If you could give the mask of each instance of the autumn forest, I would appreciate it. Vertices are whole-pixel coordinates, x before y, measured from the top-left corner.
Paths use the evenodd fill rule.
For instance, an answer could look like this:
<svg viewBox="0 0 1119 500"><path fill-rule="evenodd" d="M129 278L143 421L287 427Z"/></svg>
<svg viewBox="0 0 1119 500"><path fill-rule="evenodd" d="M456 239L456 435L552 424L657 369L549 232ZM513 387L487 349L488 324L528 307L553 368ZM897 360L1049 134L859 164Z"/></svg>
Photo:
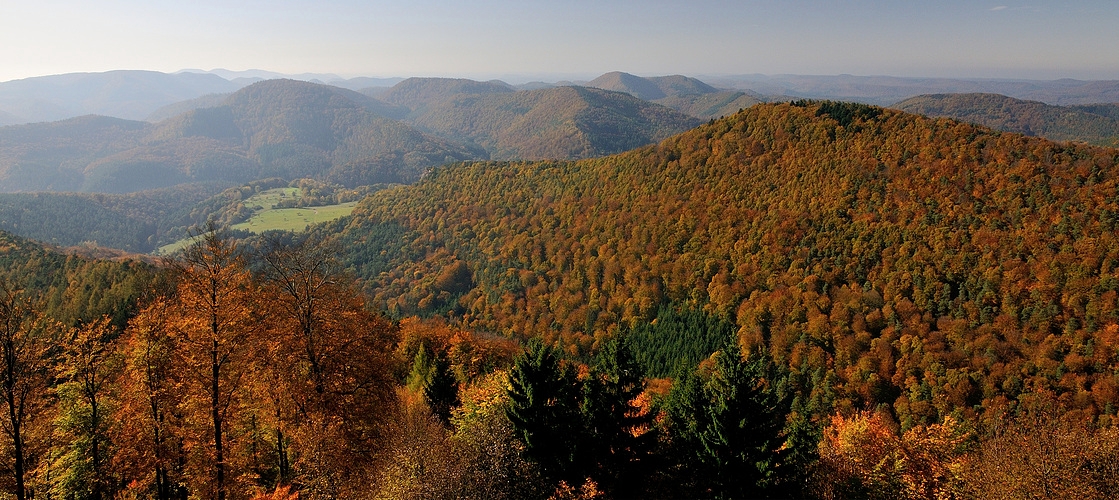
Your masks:
<svg viewBox="0 0 1119 500"><path fill-rule="evenodd" d="M333 192L306 180L306 190L362 198L351 215L299 232L232 233L217 220L195 221L192 243L165 258L83 257L0 232L0 490L13 499L250 499L387 498L541 499L684 498L1100 498L1119 495L1119 149L1051 140L863 104L801 100L755 105L647 146L608 156L566 160L456 162L433 168L412 184ZM225 191L232 203L207 214L236 211L241 194ZM370 123L365 108L346 109Z"/></svg>

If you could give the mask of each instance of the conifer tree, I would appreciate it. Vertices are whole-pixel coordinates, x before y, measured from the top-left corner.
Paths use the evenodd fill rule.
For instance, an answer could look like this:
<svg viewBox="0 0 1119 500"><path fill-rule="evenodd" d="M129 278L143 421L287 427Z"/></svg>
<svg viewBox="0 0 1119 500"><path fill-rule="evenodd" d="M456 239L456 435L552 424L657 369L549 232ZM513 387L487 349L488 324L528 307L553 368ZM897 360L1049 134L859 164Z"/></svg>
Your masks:
<svg viewBox="0 0 1119 500"><path fill-rule="evenodd" d="M598 467L593 475L598 482L608 489L634 491L641 487L634 482L634 474L650 449L654 435L647 432L652 423L652 414L640 407L637 400L645 388L644 376L627 345L617 337L605 343L597 355L595 365L590 377L584 382L584 400L582 409L585 428L585 461Z"/></svg>
<svg viewBox="0 0 1119 500"><path fill-rule="evenodd" d="M527 456L539 464L545 476L554 481L564 480L581 484L583 478L572 469L576 462L580 428L579 391L578 381L570 366L563 365L556 351L536 339L529 343L524 353L517 357L509 377L510 387L509 391L510 401L506 411L507 416L513 425L515 434L524 443Z"/></svg>
<svg viewBox="0 0 1119 500"><path fill-rule="evenodd" d="M423 394L431 410L445 426L450 426L451 411L460 404L458 382L452 369L450 360L445 352L441 351L436 353L430 378L423 384Z"/></svg>

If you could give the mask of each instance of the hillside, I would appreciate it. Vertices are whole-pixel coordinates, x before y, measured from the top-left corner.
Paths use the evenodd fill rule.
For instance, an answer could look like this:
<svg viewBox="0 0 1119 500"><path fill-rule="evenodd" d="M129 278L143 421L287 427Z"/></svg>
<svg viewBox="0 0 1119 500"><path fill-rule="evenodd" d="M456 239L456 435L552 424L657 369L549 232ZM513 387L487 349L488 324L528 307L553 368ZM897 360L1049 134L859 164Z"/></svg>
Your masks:
<svg viewBox="0 0 1119 500"><path fill-rule="evenodd" d="M456 95L425 107L425 111L412 117L409 122L424 130L481 147L494 159L576 159L613 154L655 142L698 125L699 120L685 116L670 109L620 93L582 87L566 86L539 90Z"/></svg>
<svg viewBox="0 0 1119 500"><path fill-rule="evenodd" d="M713 93L673 96L665 97L654 102L658 104L671 108L684 114L705 120L715 118L720 118L734 114L741 110L762 102L759 97L744 92L730 91L721 91Z"/></svg>
<svg viewBox="0 0 1119 500"><path fill-rule="evenodd" d="M1049 105L1038 101L1026 101L995 94L935 94L918 96L897 103L893 107L904 111L935 117L947 117L978 124L1005 131L1043 137L1057 141L1081 141L1104 146L1119 146L1119 119L1108 115L1109 110L1114 115L1114 106L1103 105L1070 107Z"/></svg>
<svg viewBox="0 0 1119 500"><path fill-rule="evenodd" d="M313 177L354 186L387 182L412 182L432 165L481 157L482 152L422 133L385 115L397 108L353 91L292 80L270 80L251 85L225 98L221 106L194 109L156 124L90 116L59 122L0 128L0 191L78 191L124 193L201 182L217 182L234 185L269 177L299 178Z"/></svg>
<svg viewBox="0 0 1119 500"><path fill-rule="evenodd" d="M762 101L758 95L745 92L720 90L697 79L678 75L655 77L641 77L621 72L611 72L603 75L587 83L588 87L627 93L636 97L663 105L690 116L705 120L728 116Z"/></svg>
<svg viewBox="0 0 1119 500"><path fill-rule="evenodd" d="M416 185L378 192L360 204L348 222L332 225L350 266L364 279L375 304L395 314L451 315L470 327L509 335L558 339L569 353L583 353L616 327L648 323L665 306L686 303L735 322L743 345L765 347L828 407L890 410L904 428L957 412L991 419L1040 392L1052 394L1063 407L1093 415L1114 415L1119 347L1119 150L1064 144L881 108L829 102L760 105L647 147L611 157L574 162L470 163L440 168Z"/></svg>
<svg viewBox="0 0 1119 500"><path fill-rule="evenodd" d="M498 93L511 93L515 91L512 87L500 81L482 82L466 79L436 78L417 78L413 77L405 80L384 91L376 92L377 98L385 102L403 107L407 110L406 114L398 117L413 119L426 113L432 108L443 104L462 95L482 95Z"/></svg>
<svg viewBox="0 0 1119 500"><path fill-rule="evenodd" d="M13 126L0 128L0 191L78 191L84 182L84 168L96 160L137 147L151 128L147 123L96 116L85 116L62 121Z"/></svg>
<svg viewBox="0 0 1119 500"><path fill-rule="evenodd" d="M383 182L413 182L429 167L442 163L478 157L480 152L426 135L397 121L382 116L383 107L374 100L352 91L292 80L271 80L254 84L232 95L227 102L233 124L240 133L242 146L262 167L259 178L277 176L290 179L322 176L345 185L373 184ZM206 129L211 130L229 125L225 123Z"/></svg>
<svg viewBox="0 0 1119 500"><path fill-rule="evenodd" d="M644 100L654 101L668 97L714 93L719 90L699 80L679 75L645 78L622 72L609 72L587 83L586 86L608 90L627 93Z"/></svg>
<svg viewBox="0 0 1119 500"><path fill-rule="evenodd" d="M150 71L132 71L122 70L99 73L75 73L37 77L5 82L0 82L0 110L19 117L27 122L40 122L60 120L88 114L94 114L134 120L141 120L162 106L208 94L233 92L242 86L215 75L191 73L168 74Z"/></svg>
<svg viewBox="0 0 1119 500"><path fill-rule="evenodd" d="M79 193L0 193L0 229L23 237L62 247L85 245L118 249L136 253L146 253L152 251L167 231L183 225L196 225L200 222L189 219L191 208L221 191L220 184L196 184L179 187L124 194Z"/></svg>
<svg viewBox="0 0 1119 500"><path fill-rule="evenodd" d="M209 94L194 98L176 102L161 107L153 111L148 116L144 117L144 121L155 123L183 114L196 109L215 107L222 105L231 93L222 93L220 94Z"/></svg>

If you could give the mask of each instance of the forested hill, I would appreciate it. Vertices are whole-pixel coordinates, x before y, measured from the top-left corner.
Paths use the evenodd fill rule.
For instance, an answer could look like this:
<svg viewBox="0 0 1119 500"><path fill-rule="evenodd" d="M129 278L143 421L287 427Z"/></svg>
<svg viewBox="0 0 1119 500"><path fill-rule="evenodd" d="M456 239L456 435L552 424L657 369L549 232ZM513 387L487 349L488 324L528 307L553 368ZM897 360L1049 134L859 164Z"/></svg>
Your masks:
<svg viewBox="0 0 1119 500"><path fill-rule="evenodd" d="M802 380L813 380L813 398L834 399L839 406L891 408L905 427L956 411L974 413L980 403L994 415L1028 392L1053 391L1067 407L1108 414L1119 387L1119 237L1119 150L1056 143L968 124L851 103L762 104L650 146L615 156L574 162L470 163L440 168L416 185L380 192L363 201L347 224L336 226L350 265L364 278L375 303L396 314L449 314L476 328L520 336L562 337L566 350L578 354L619 325L643 325L665 305L687 303L735 321L744 345L765 345Z"/></svg>
<svg viewBox="0 0 1119 500"><path fill-rule="evenodd" d="M408 122L424 130L481 147L494 159L578 159L617 153L652 143L699 125L700 120L620 92L610 92L594 88L567 86L537 90L512 92L461 93L423 107L421 113L412 115Z"/></svg>
<svg viewBox="0 0 1119 500"><path fill-rule="evenodd" d="M678 75L655 77L640 77L622 72L609 72L587 83L589 87L628 93L636 97L663 105L688 115L702 119L719 118L730 115L737 111L761 102L759 96L739 91L719 90L697 79Z"/></svg>
<svg viewBox="0 0 1119 500"><path fill-rule="evenodd" d="M1119 145L1119 105L1110 104L1065 106L1050 105L1042 102L1017 99L997 94L970 93L966 94L937 94L916 96L897 103L893 107L909 112L935 117L948 117L979 124L1000 130L1038 136L1060 141L1083 141L1091 144L1114 147Z"/></svg>
<svg viewBox="0 0 1119 500"><path fill-rule="evenodd" d="M393 113L394 107L349 90L290 80L270 80L251 85L230 95L220 106L193 110L156 124L90 116L58 122L0 128L0 191L82 191L123 193L200 182L223 182L229 185L275 176L287 178L315 177L349 185L361 185L382 182L412 182L431 166L446 162L485 157L482 151L431 136L383 115Z"/></svg>

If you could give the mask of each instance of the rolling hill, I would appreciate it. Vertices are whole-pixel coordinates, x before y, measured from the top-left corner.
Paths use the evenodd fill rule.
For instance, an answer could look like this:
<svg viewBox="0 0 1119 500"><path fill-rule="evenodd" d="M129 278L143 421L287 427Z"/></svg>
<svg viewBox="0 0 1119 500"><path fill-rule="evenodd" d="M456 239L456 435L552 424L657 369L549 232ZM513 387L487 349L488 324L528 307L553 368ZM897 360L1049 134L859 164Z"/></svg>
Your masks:
<svg viewBox="0 0 1119 500"><path fill-rule="evenodd" d="M482 95L498 93L510 93L515 92L514 88L500 81L482 82L466 79L436 78L408 78L385 91L377 93L377 98L388 103L400 106L406 110L404 114L397 117L404 119L413 119L426 113L432 108L440 106L448 101L463 95Z"/></svg>
<svg viewBox="0 0 1119 500"><path fill-rule="evenodd" d="M678 75L645 78L621 72L611 72L603 75L586 84L591 87L627 93L636 97L663 105L690 116L705 120L731 115L742 109L761 102L760 96L739 91L719 90L697 79Z"/></svg>
<svg viewBox="0 0 1119 500"><path fill-rule="evenodd" d="M615 156L571 162L476 162L442 167L415 185L377 192L359 205L350 219L319 230L336 234L347 262L365 282L375 304L395 314L448 315L473 328L519 337L542 336L579 355L612 331L650 322L664 308L684 303L735 322L742 344L765 348L813 388L813 396L846 408L888 408L905 427L954 413L996 415L1039 391L1049 391L1065 408L1097 414L1115 412L1108 387L1119 387L1119 237L1119 150L1058 143L957 122L855 104L798 102L760 105L649 146Z"/></svg>
<svg viewBox="0 0 1119 500"><path fill-rule="evenodd" d="M1104 146L1119 146L1119 120L1116 111L1119 107L1112 105L1080 106L1055 106L1036 101L1027 101L996 94L936 94L913 97L897 103L893 107L909 112L935 117L947 117L978 124L1005 131L1043 137L1058 141L1081 141Z"/></svg>
<svg viewBox="0 0 1119 500"><path fill-rule="evenodd" d="M208 94L233 92L242 86L215 75L191 73L168 74L150 71L121 70L98 73L76 73L38 77L0 82L0 110L16 116L27 122L39 122L54 121L89 114L94 114L134 120L141 120L162 106Z"/></svg>
<svg viewBox="0 0 1119 500"><path fill-rule="evenodd" d="M667 97L675 96L705 94L719 92L714 88L699 80L679 75L645 78L622 72L609 72L587 83L586 86L608 90L628 93L641 99L653 101Z"/></svg>
<svg viewBox="0 0 1119 500"><path fill-rule="evenodd" d="M593 88L564 86L530 91L455 94L424 107L422 113L412 115L408 122L424 130L481 147L494 159L577 159L617 153L654 142L698 125L699 121L666 108L617 92L608 92Z"/></svg>
<svg viewBox="0 0 1119 500"><path fill-rule="evenodd" d="M348 90L292 80L272 80L254 84L228 96L220 106L195 109L155 124L92 116L51 123L0 128L0 191L78 191L123 193L200 182L222 182L230 186L266 177L302 178L307 177L326 178L349 185L415 181L427 168L441 163L476 158L485 153L418 132L407 125L383 116L391 106Z"/></svg>

